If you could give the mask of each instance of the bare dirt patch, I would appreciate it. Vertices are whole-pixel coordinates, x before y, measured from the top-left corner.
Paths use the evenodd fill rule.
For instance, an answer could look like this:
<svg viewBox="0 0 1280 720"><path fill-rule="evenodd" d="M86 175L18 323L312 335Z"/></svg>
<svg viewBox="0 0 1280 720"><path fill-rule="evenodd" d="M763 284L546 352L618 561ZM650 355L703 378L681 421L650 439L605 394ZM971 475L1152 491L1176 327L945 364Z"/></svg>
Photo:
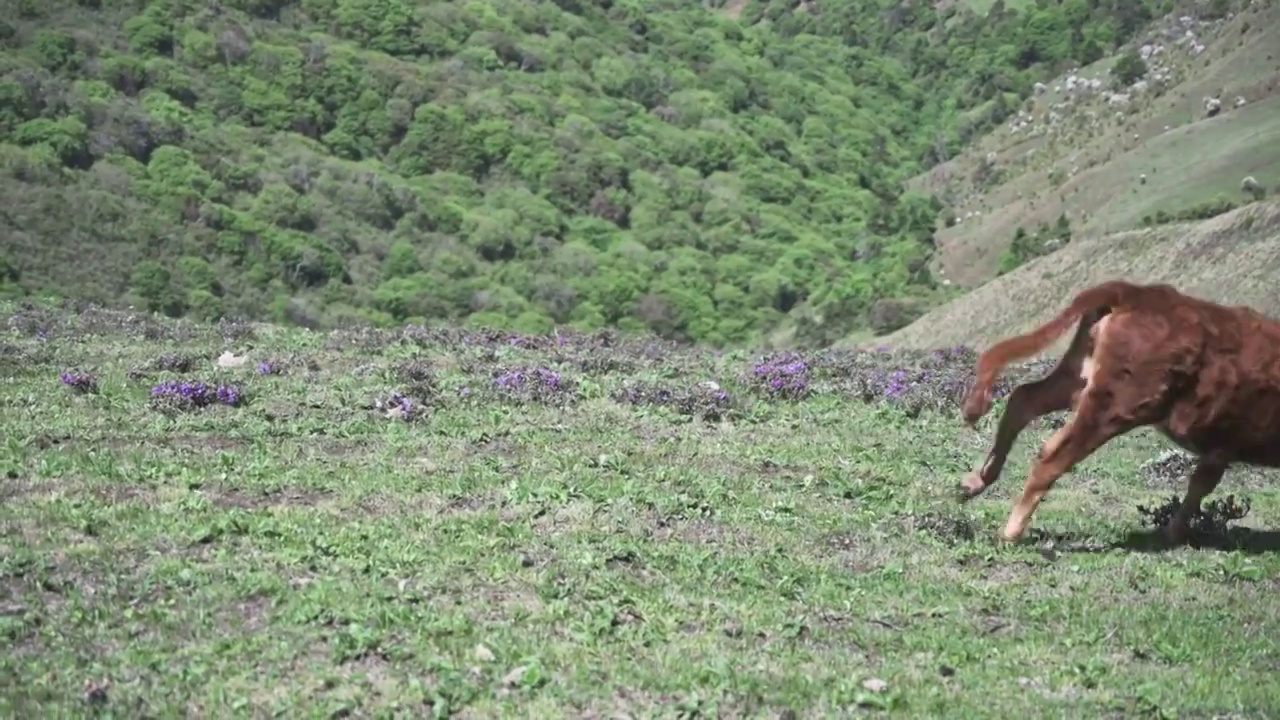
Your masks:
<svg viewBox="0 0 1280 720"><path fill-rule="evenodd" d="M876 537L853 531L840 531L823 536L822 542L837 564L849 571L856 573L864 573L874 571L884 566L883 543Z"/></svg>
<svg viewBox="0 0 1280 720"><path fill-rule="evenodd" d="M153 488L143 485L129 485L118 483L93 482L84 477L40 478L6 477L0 484L0 502L16 502L29 499L34 500L51 500L63 497L84 494L91 494L99 499L113 503L128 502L151 504L156 498Z"/></svg>
<svg viewBox="0 0 1280 720"><path fill-rule="evenodd" d="M6 503L22 499L45 491L49 481L39 481L19 476L15 472L0 479L0 502Z"/></svg>
<svg viewBox="0 0 1280 720"><path fill-rule="evenodd" d="M471 494L469 495L453 496L445 499L439 509L445 513L459 513L463 514L483 512L498 507L502 502L490 494Z"/></svg>
<svg viewBox="0 0 1280 720"><path fill-rule="evenodd" d="M716 546L739 549L751 549L759 546L757 539L744 529L732 527L724 523L705 518L688 519L655 517L651 519L652 539L659 541L668 541L673 540L691 544Z"/></svg>
<svg viewBox="0 0 1280 720"><path fill-rule="evenodd" d="M169 446L178 449L214 451L237 451L245 449L247 445L246 441L211 434L207 435L192 434L175 436L170 439Z"/></svg>
<svg viewBox="0 0 1280 720"><path fill-rule="evenodd" d="M92 491L95 496L110 503L133 503L151 506L157 502L157 496L153 488L141 485L127 485L114 483L112 484L100 484L93 487Z"/></svg>
<svg viewBox="0 0 1280 720"><path fill-rule="evenodd" d="M486 624L505 625L541 613L544 609L544 604L533 589L506 585L483 585L469 589L466 595L477 599L469 604L473 611L472 616Z"/></svg>
<svg viewBox="0 0 1280 720"><path fill-rule="evenodd" d="M115 434L90 440L91 444L100 445L115 451L135 451L141 448L160 448L193 452L235 452L244 450L249 446L246 441L214 434L186 433L188 434L148 435ZM43 449L56 445L80 441L68 435L62 438L43 437L38 439L37 446Z"/></svg>
<svg viewBox="0 0 1280 720"><path fill-rule="evenodd" d="M498 510L503 521L514 521L524 516L517 508L504 505L505 500L495 493L478 492L473 494L459 495L421 494L397 495L378 493L360 499L353 510L365 515L376 516L411 514L421 514L440 517L476 514Z"/></svg>
<svg viewBox="0 0 1280 720"><path fill-rule="evenodd" d="M1019 584L1031 579L1041 571L1041 567L1036 563L1025 560L984 560L974 556L951 564L953 575L957 581L970 583L981 587L998 588L1012 584Z"/></svg>
<svg viewBox="0 0 1280 720"><path fill-rule="evenodd" d="M255 633L265 628L269 623L269 616L273 605L271 599L261 596L252 596L223 608L217 613L219 625L225 633Z"/></svg>
<svg viewBox="0 0 1280 720"><path fill-rule="evenodd" d="M30 440L30 444L35 447L42 450L47 450L55 447L59 447L71 442L73 438L69 433L61 432L44 432L36 435Z"/></svg>
<svg viewBox="0 0 1280 720"><path fill-rule="evenodd" d="M313 447L329 457L345 457L362 452L368 445L359 441L327 438L318 438L312 443L308 443L308 447Z"/></svg>
<svg viewBox="0 0 1280 720"><path fill-rule="evenodd" d="M963 517L955 517L934 512L928 512L916 515L909 515L901 519L902 525L906 530L911 531L923 532L949 544L971 540L977 536L979 531L971 520Z"/></svg>
<svg viewBox="0 0 1280 720"><path fill-rule="evenodd" d="M271 508L283 508L314 507L328 497L329 493L318 491L309 491L293 489L286 489L262 491L247 491L232 487L216 486L203 491L214 506L222 508L252 510Z"/></svg>
<svg viewBox="0 0 1280 720"><path fill-rule="evenodd" d="M534 533L539 536L554 536L561 535L591 524L596 511L596 504L586 501L572 501L557 508L541 508L535 511L530 520L531 527Z"/></svg>
<svg viewBox="0 0 1280 720"><path fill-rule="evenodd" d="M643 717L656 712L663 708L672 709L678 704L679 700L676 696L660 694L632 688L620 688L615 690L612 698L594 700L585 705L578 706L575 715L583 720L612 720L616 718L626 718Z"/></svg>
<svg viewBox="0 0 1280 720"><path fill-rule="evenodd" d="M505 432L491 434L483 434L468 444L468 450L470 454L491 456L495 456L507 460L515 459L519 453L519 445Z"/></svg>

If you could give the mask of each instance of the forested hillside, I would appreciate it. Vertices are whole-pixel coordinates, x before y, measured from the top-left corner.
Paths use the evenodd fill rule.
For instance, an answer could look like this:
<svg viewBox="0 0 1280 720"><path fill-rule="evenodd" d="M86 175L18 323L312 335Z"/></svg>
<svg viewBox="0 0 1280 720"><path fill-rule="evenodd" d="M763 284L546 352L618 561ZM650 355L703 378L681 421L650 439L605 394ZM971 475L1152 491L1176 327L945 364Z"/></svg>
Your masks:
<svg viewBox="0 0 1280 720"><path fill-rule="evenodd" d="M426 2L395 0L62 1L18 0L0 22L0 157L1 293L46 292L208 318L235 315L312 324L457 320L537 332L557 323L642 329L713 344L742 343L787 326L800 343L825 343L864 326L887 332L914 317L938 292L927 269L940 207L931 197L903 191L903 181L944 159L1013 112L1038 80L1110 52L1172 3L1107 0L1043 1L1018 9L999 0L981 17L966 4L859 0L694 3L602 0Z"/></svg>

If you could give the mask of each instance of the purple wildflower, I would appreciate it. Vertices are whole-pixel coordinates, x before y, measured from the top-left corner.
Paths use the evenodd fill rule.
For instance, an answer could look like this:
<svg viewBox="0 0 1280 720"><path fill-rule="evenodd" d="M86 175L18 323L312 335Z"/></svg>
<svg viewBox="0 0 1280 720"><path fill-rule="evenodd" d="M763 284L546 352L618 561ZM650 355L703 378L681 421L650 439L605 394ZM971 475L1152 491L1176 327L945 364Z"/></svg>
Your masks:
<svg viewBox="0 0 1280 720"><path fill-rule="evenodd" d="M497 387L507 390L517 390L533 384L539 384L553 390L559 389L561 382L561 375L549 369L539 367L531 369L520 369L508 371L495 376L494 383Z"/></svg>
<svg viewBox="0 0 1280 720"><path fill-rule="evenodd" d="M268 360L264 360L259 363L257 367L257 372L261 375L274 375L281 374L283 368L278 364Z"/></svg>
<svg viewBox="0 0 1280 720"><path fill-rule="evenodd" d="M426 404L417 401L413 398L396 390L384 399L375 400L374 405L376 409L380 411L387 417L401 419L409 423L426 417L428 408Z"/></svg>
<svg viewBox="0 0 1280 720"><path fill-rule="evenodd" d="M61 382L68 387L80 393L92 394L98 392L98 385L97 380L93 375L74 372L70 371L65 371L60 376Z"/></svg>
<svg viewBox="0 0 1280 720"><path fill-rule="evenodd" d="M557 372L544 367L524 367L505 370L495 373L492 377L492 385L500 394L518 402L534 402L546 404L558 404L575 401L577 397L576 383Z"/></svg>
<svg viewBox="0 0 1280 720"><path fill-rule="evenodd" d="M170 380L152 387L151 392L152 399L173 401L182 406L198 408L214 404L222 404L235 407L242 403L242 394L238 387L227 385L215 385L199 381Z"/></svg>
<svg viewBox="0 0 1280 720"><path fill-rule="evenodd" d="M771 398L798 399L805 397L810 393L809 380L809 365L804 359L792 353L787 353L782 356L765 361L755 365L752 375L758 388Z"/></svg>

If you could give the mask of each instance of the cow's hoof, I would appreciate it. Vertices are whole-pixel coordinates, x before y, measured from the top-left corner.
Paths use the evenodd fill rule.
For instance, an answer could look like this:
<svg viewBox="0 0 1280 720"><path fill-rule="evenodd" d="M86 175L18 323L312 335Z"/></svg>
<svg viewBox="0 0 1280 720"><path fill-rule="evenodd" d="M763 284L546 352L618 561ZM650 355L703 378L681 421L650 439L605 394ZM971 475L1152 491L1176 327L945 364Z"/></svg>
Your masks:
<svg viewBox="0 0 1280 720"><path fill-rule="evenodd" d="M957 495L960 503L966 502L976 497L984 492L986 487L981 478L977 473L972 473L957 485Z"/></svg>

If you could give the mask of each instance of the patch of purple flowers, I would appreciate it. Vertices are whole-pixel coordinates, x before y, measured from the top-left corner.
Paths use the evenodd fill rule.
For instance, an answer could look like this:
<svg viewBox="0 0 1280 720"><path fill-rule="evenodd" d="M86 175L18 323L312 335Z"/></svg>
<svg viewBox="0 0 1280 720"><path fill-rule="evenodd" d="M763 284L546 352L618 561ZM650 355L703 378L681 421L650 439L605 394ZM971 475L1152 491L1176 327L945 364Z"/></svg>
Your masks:
<svg viewBox="0 0 1280 720"><path fill-rule="evenodd" d="M378 399L374 401L374 408L389 418L396 418L408 422L414 422L424 419L427 415L427 406L400 392L393 392L384 399Z"/></svg>
<svg viewBox="0 0 1280 720"><path fill-rule="evenodd" d="M72 371L64 371L60 376L61 382L66 386L78 392L86 394L92 394L98 392L98 383L96 378L90 374L80 373Z"/></svg>
<svg viewBox="0 0 1280 720"><path fill-rule="evenodd" d="M283 373L283 366L280 364L269 360L265 360L258 363L257 368L257 373L261 375L278 375Z"/></svg>
<svg viewBox="0 0 1280 720"><path fill-rule="evenodd" d="M243 396L238 387L227 385L216 385L199 381L168 380L151 388L151 396L153 400L171 403L181 408L199 408L214 404L221 404L234 407L242 404Z"/></svg>
<svg viewBox="0 0 1280 720"><path fill-rule="evenodd" d="M577 396L576 387L572 380L566 378L557 372L544 367L524 367L499 371L492 376L493 387L505 397L523 402L536 402L546 404L561 404L574 401Z"/></svg>
<svg viewBox="0 0 1280 720"><path fill-rule="evenodd" d="M809 379L809 364L797 354L788 352L780 356L765 360L755 365L750 381L758 390L771 399L784 399L797 400L808 396L811 391Z"/></svg>
<svg viewBox="0 0 1280 720"><path fill-rule="evenodd" d="M977 354L972 348L959 346L931 351L904 351L894 352L878 347L868 350L832 351L825 354L814 364L821 368L822 373L832 379L837 388L868 403L886 403L903 410L908 416L915 416L926 410L943 413L956 412L974 378ZM996 397L1002 397L1010 391L1019 376L1027 374L1027 368L1011 368L995 388Z"/></svg>
<svg viewBox="0 0 1280 720"><path fill-rule="evenodd" d="M541 384L551 389L559 389L562 379L560 374L545 368L538 367L537 368L510 370L497 374L494 378L495 385L501 388L513 390L521 388L531 383Z"/></svg>

